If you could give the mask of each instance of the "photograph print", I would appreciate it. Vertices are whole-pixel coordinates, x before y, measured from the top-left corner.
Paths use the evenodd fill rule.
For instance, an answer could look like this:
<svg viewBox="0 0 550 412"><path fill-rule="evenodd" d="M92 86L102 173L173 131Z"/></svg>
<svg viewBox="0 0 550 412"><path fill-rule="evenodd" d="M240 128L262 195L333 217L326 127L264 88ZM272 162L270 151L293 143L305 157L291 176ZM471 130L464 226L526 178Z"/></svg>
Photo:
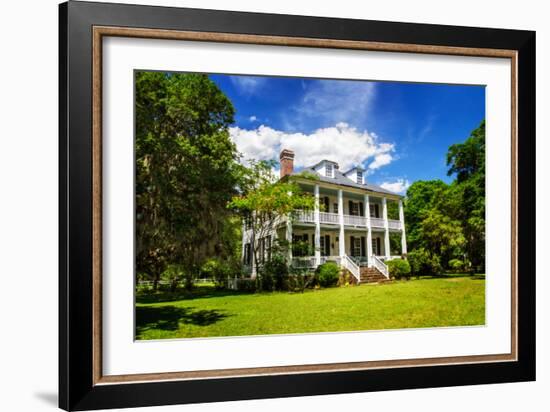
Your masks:
<svg viewBox="0 0 550 412"><path fill-rule="evenodd" d="M138 70L134 71L135 115L135 339L142 340L225 337L447 327L477 327L485 325L485 86L174 72Z"/></svg>

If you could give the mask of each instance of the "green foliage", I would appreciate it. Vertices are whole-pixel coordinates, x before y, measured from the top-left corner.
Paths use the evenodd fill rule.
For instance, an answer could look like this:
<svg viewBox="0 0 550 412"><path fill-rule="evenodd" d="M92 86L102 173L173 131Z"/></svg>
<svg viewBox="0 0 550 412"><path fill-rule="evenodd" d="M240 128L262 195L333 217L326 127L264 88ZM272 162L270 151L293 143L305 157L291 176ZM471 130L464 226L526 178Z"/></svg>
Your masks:
<svg viewBox="0 0 550 412"><path fill-rule="evenodd" d="M422 262L434 260L429 266L434 272L437 265L435 260L439 260L439 264L451 269L450 262L454 259L463 259L465 255L476 271L484 271L485 251L485 121L463 142L450 146L447 155L448 175L456 175L456 178L449 186L440 180L426 181L418 181L409 187L405 204L405 217L407 228L407 242L410 253L422 249L429 251L429 258L425 258L425 252L418 252Z"/></svg>
<svg viewBox="0 0 550 412"><path fill-rule="evenodd" d="M214 255L225 257L235 254L235 245L228 234L236 230L235 221L229 218L231 214L226 205L235 194L242 172L237 160L236 148L229 137L228 127L233 122L234 110L230 101L206 75L194 74L181 74L137 71L135 77L136 138L135 144L136 168L136 259L137 272L149 274L156 282L168 264L177 263L184 266L188 284L199 271L206 258Z"/></svg>
<svg viewBox="0 0 550 412"><path fill-rule="evenodd" d="M448 265L451 270L455 272L462 272L464 271L466 266L464 261L460 259L456 259L456 258L450 260Z"/></svg>
<svg viewBox="0 0 550 412"><path fill-rule="evenodd" d="M439 274L442 272L442 269L439 256L432 254L427 250L423 248L419 248L408 253L407 258L410 264L411 274L418 276L424 275L425 276L431 276Z"/></svg>
<svg viewBox="0 0 550 412"><path fill-rule="evenodd" d="M409 279L411 273L411 269L410 265L408 261L403 259L393 259L385 262L388 267L389 271L390 277L398 279L404 278Z"/></svg>
<svg viewBox="0 0 550 412"><path fill-rule="evenodd" d="M250 161L250 167L242 169L240 188L241 193L233 198L227 207L250 221L252 230L256 239L260 239L272 234L281 216L292 218L292 212L298 209L303 210L310 210L314 209L315 199L308 193L303 192L298 184L289 179L277 180L272 171L275 163L263 161ZM254 242L253 248L253 256L256 266L260 266L259 252L260 242Z"/></svg>
<svg viewBox="0 0 550 412"><path fill-rule="evenodd" d="M317 272L318 270L318 281L321 287L330 287L336 285L339 279L339 274L340 270L338 266L335 262L326 262L318 267Z"/></svg>
<svg viewBox="0 0 550 412"><path fill-rule="evenodd" d="M270 260L263 265L260 271L260 276L262 280L262 289L267 290L283 290L285 287L289 273L287 263L283 255L278 254L274 254Z"/></svg>
<svg viewBox="0 0 550 412"><path fill-rule="evenodd" d="M212 278L217 288L224 288L228 277L232 277L236 272L236 268L231 266L227 261L224 261L218 258L209 258L202 266L200 271L201 277Z"/></svg>

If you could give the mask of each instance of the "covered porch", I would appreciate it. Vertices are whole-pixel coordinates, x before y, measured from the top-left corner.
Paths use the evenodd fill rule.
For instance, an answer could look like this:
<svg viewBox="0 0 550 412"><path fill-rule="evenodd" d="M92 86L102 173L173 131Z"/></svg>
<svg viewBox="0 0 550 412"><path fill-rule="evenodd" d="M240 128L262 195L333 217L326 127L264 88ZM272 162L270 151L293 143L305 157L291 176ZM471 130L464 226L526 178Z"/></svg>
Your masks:
<svg viewBox="0 0 550 412"><path fill-rule="evenodd" d="M337 261L341 258L340 235L338 229L320 228L319 248L320 254L316 255L316 249L315 228L301 227L294 226L292 236L292 266L303 268L314 268L327 261ZM348 257L358 266L374 266L374 257L381 261L401 257L402 251L391 247L391 242L395 246L400 245L400 240L390 242L386 251L385 232L373 230L369 236L366 230L345 230L344 235L343 255ZM371 244L369 249L368 245L369 239ZM283 232L279 236L284 237Z"/></svg>

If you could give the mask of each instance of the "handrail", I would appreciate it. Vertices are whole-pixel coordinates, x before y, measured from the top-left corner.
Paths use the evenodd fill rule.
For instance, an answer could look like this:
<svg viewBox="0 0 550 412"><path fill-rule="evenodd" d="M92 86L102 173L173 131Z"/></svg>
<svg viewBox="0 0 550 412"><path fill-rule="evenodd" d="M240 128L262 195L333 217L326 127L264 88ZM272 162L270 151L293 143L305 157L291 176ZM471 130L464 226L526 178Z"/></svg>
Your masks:
<svg viewBox="0 0 550 412"><path fill-rule="evenodd" d="M342 266L350 271L356 279L360 282L360 269L358 265L353 262L353 260L347 255L343 255L343 259L341 261Z"/></svg>
<svg viewBox="0 0 550 412"><path fill-rule="evenodd" d="M385 277L389 279L389 274L388 267L380 258L375 255L372 255L373 261L375 268L379 270Z"/></svg>

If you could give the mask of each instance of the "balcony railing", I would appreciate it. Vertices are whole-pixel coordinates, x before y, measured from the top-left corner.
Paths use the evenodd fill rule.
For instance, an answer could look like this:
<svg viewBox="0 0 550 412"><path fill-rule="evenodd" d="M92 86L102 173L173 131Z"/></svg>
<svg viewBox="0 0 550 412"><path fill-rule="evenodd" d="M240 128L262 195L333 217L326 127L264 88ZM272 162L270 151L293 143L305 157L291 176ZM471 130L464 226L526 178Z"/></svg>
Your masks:
<svg viewBox="0 0 550 412"><path fill-rule="evenodd" d="M384 219L379 218L371 217L371 227L382 228L386 227L385 226L384 223Z"/></svg>
<svg viewBox="0 0 550 412"><path fill-rule="evenodd" d="M366 227L366 219L364 216L344 215L344 224L346 225L357 226Z"/></svg>
<svg viewBox="0 0 550 412"><path fill-rule="evenodd" d="M401 228L401 222L398 220L390 220L389 218L388 223L389 230L390 229L395 229L400 230Z"/></svg>
<svg viewBox="0 0 550 412"><path fill-rule="evenodd" d="M367 222L366 217L353 215L344 215L344 225L367 228ZM306 223L315 223L315 211L294 211L294 218L297 222ZM321 224L326 224L339 225L339 215L335 213L319 212L319 220ZM372 217L370 219L371 227L376 228L385 228L384 219ZM401 222L397 220L388 219L388 228L394 230L402 230Z"/></svg>
<svg viewBox="0 0 550 412"><path fill-rule="evenodd" d="M334 224L339 224L339 215L334 213L322 212L320 212L320 221L321 223Z"/></svg>

